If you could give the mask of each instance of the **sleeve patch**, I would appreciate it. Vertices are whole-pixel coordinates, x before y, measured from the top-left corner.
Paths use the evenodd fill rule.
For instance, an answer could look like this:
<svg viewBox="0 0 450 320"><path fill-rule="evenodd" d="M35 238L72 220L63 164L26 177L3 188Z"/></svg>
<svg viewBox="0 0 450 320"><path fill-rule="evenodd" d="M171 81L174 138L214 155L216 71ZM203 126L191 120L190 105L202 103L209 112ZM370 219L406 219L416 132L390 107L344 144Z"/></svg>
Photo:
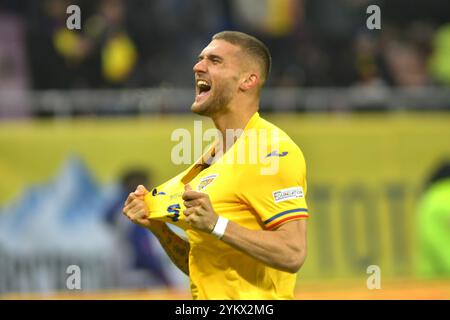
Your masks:
<svg viewBox="0 0 450 320"><path fill-rule="evenodd" d="M278 203L284 201L298 198L302 198L304 197L304 193L302 187L298 186L299 187L293 187L279 190L272 192L275 203Z"/></svg>

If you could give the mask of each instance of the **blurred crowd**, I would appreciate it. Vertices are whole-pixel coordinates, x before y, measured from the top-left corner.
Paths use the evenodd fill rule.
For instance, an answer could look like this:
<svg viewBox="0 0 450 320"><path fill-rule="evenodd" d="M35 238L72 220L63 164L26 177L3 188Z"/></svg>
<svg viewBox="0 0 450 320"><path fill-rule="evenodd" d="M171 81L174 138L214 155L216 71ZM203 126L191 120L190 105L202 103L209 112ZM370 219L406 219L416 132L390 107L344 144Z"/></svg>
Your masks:
<svg viewBox="0 0 450 320"><path fill-rule="evenodd" d="M207 44L214 33L227 29L244 31L255 35L267 43L272 52L274 64L268 85L309 87L324 86L391 86L404 87L430 85L450 85L450 2L446 0L332 0L188 0L101 0L97 1L77 0L8 1L2 0L0 5L0 85L4 88L17 86L37 89L60 88L131 88L169 86L188 87L192 85L192 67L200 50ZM371 3L381 7L381 30L368 30L366 26L366 9ZM66 27L67 7L76 3L81 9L81 30L70 30Z"/></svg>

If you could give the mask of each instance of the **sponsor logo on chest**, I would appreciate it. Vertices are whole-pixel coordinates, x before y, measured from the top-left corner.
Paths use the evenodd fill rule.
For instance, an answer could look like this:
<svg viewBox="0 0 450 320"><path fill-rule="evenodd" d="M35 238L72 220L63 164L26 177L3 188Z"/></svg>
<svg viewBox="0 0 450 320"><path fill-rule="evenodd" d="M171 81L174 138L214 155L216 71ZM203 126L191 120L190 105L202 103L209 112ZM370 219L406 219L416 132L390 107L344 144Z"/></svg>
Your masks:
<svg viewBox="0 0 450 320"><path fill-rule="evenodd" d="M213 174L202 178L199 183L197 188L199 192L200 191L204 189L214 181L218 175L217 174Z"/></svg>

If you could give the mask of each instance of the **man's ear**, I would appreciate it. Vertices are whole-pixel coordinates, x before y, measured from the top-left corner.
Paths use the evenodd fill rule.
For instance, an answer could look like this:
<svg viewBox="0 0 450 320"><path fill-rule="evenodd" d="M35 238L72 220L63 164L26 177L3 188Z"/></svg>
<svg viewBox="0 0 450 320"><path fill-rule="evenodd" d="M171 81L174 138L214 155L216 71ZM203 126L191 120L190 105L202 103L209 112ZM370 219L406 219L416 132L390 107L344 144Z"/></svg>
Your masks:
<svg viewBox="0 0 450 320"><path fill-rule="evenodd" d="M259 78L257 74L256 74L253 73L246 77L239 87L242 91L247 91L258 86L259 84Z"/></svg>

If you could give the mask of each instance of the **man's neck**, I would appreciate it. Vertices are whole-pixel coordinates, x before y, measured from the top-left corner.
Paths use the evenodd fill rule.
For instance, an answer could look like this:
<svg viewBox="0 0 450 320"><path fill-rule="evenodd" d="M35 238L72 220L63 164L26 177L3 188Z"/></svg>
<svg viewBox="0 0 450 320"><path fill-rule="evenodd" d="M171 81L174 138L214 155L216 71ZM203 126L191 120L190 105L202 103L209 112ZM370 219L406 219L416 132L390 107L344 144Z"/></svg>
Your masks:
<svg viewBox="0 0 450 320"><path fill-rule="evenodd" d="M222 113L212 117L215 126L220 132L222 136L222 142L224 147L223 149L225 153L228 149L228 148L232 146L240 134L246 126L251 118L258 110L257 105L253 107L243 106L240 110L236 108L232 109L225 113ZM227 141L227 130L232 130L234 138L235 139L231 141Z"/></svg>
<svg viewBox="0 0 450 320"><path fill-rule="evenodd" d="M251 117L258 111L259 103L259 98L251 97L240 97L232 100L226 108L221 109L226 111L211 116L211 120L212 119L216 128L220 131L224 137L227 129L236 130L240 129L244 129Z"/></svg>
<svg viewBox="0 0 450 320"><path fill-rule="evenodd" d="M216 127L221 133L225 138L226 134L226 130L233 130L235 131L240 129L244 129L250 119L255 112L249 113L243 113L229 112L231 113L222 114L212 119Z"/></svg>

